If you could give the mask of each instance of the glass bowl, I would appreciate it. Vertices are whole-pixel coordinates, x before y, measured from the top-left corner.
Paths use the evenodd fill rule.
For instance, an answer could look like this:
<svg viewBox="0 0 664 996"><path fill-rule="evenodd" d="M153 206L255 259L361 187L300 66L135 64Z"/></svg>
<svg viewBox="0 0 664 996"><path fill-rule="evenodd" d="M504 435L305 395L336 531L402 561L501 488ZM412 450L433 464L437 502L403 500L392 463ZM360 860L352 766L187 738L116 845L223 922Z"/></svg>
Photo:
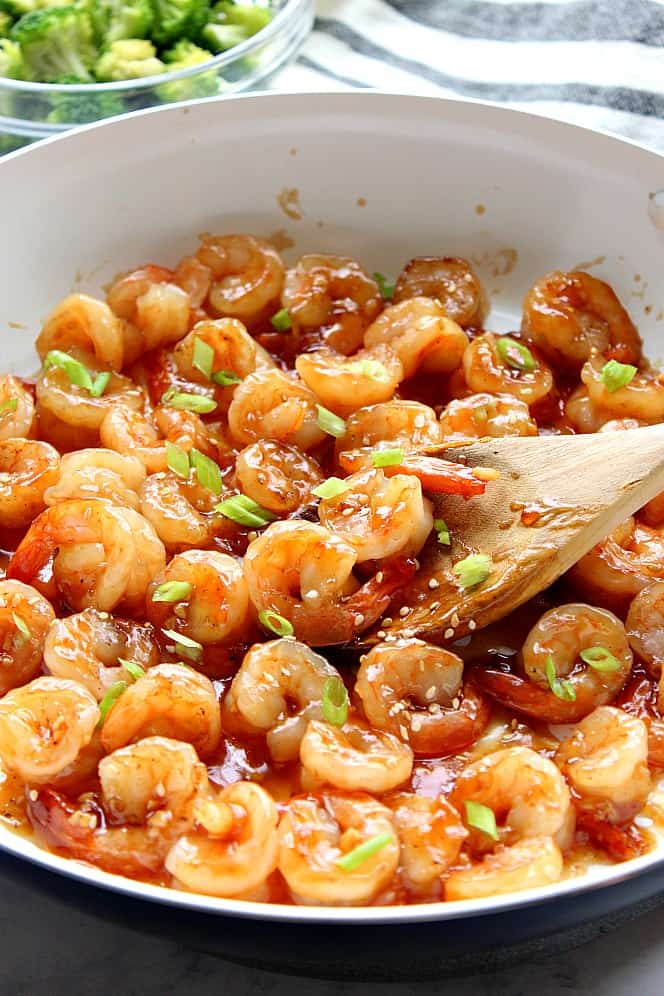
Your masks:
<svg viewBox="0 0 664 996"><path fill-rule="evenodd" d="M313 0L274 0L275 16L267 26L246 41L198 66L146 78L110 83L71 85L34 83L0 77L0 153L30 142L55 135L81 124L154 106L228 94L256 87L295 55L313 25Z"/></svg>

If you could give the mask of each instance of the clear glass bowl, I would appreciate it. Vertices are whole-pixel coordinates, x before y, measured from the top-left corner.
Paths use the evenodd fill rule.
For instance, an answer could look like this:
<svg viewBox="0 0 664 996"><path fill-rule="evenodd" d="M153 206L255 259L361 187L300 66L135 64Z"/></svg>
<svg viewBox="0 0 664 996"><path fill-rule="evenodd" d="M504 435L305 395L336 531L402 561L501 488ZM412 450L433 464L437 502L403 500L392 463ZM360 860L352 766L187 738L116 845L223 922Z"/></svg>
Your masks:
<svg viewBox="0 0 664 996"><path fill-rule="evenodd" d="M136 110L187 100L214 97L256 87L295 55L313 25L313 0L275 0L276 14L268 25L246 41L200 65L192 68L132 81L75 85L31 83L0 77L0 140L5 136L6 150L0 145L0 153L14 147L63 132L77 125Z"/></svg>

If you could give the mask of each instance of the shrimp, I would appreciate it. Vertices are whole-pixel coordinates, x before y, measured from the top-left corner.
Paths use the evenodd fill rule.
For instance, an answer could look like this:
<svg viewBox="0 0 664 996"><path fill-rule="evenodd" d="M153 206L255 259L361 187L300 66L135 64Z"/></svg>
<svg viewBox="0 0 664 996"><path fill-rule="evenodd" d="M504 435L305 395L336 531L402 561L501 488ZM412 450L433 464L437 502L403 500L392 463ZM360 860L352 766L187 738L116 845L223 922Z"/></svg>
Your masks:
<svg viewBox="0 0 664 996"><path fill-rule="evenodd" d="M100 715L96 700L85 688L76 682L52 677L38 677L19 688L8 691L0 701L0 757L5 767L16 774L25 782L38 785L50 782L73 763L79 754L92 740Z"/></svg>
<svg viewBox="0 0 664 996"><path fill-rule="evenodd" d="M31 392L23 386L19 379L10 375L2 375L0 379L0 442L13 438L30 437L33 433L33 428L35 416L35 407Z"/></svg>
<svg viewBox="0 0 664 996"><path fill-rule="evenodd" d="M440 417L440 426L443 439L447 441L474 439L483 437L534 436L538 434L537 424L530 414L528 406L525 402L510 394L499 394L477 393L461 399L451 401L446 407Z"/></svg>
<svg viewBox="0 0 664 996"><path fill-rule="evenodd" d="M493 333L487 332L473 340L465 351L463 357L463 370L468 387L474 392L488 392L494 394L509 394L531 406L549 395L553 388L553 377L549 367L533 358L535 365L534 369L528 370L516 365L521 360L517 357L512 364L498 353L497 343L503 341L509 337L498 338Z"/></svg>
<svg viewBox="0 0 664 996"><path fill-rule="evenodd" d="M486 727L490 712L488 702L470 682L463 683L463 662L456 654L413 637L375 645L361 660L355 688L364 712L372 726L391 732L409 743L416 755L435 756L457 753L472 744Z"/></svg>
<svg viewBox="0 0 664 996"><path fill-rule="evenodd" d="M344 480L345 490L336 496L322 499L319 504L319 515L322 525L349 543L356 550L358 562L382 559L397 555L416 555L422 548L433 527L432 504L422 496L422 486L416 477L397 474L388 478L381 469L372 469L352 475Z"/></svg>
<svg viewBox="0 0 664 996"><path fill-rule="evenodd" d="M44 666L50 674L58 678L73 680L81 684L99 701L117 680L127 680L127 674L119 661L131 661L146 670L159 664L159 653L151 626L115 618L90 608L80 613L52 621L47 633L43 649Z"/></svg>
<svg viewBox="0 0 664 996"><path fill-rule="evenodd" d="M318 254L309 254L301 257L295 267L286 272L281 298L282 306L287 310L297 329L303 331L322 330L325 343L336 351L348 355L356 351L361 344L364 331L382 310L383 302L378 285L355 260L347 257Z"/></svg>
<svg viewBox="0 0 664 996"><path fill-rule="evenodd" d="M312 491L323 479L321 468L315 460L294 446L267 440L256 442L246 447L238 453L235 466L236 477L243 493L269 511L281 515L287 515L312 499Z"/></svg>
<svg viewBox="0 0 664 996"><path fill-rule="evenodd" d="M42 359L52 350L70 351L76 349L93 353L98 363L115 371L120 371L126 361L124 324L113 312L108 304L83 294L75 293L62 300L48 317L35 343L37 351Z"/></svg>
<svg viewBox="0 0 664 996"><path fill-rule="evenodd" d="M209 293L212 281L212 271L199 260L196 256L183 257L178 264L173 275L174 282L188 294L192 308L197 309L203 305Z"/></svg>
<svg viewBox="0 0 664 996"><path fill-rule="evenodd" d="M396 831L390 810L366 794L345 795L338 792L327 792L290 798L279 826L280 845L278 866L296 902L307 904L356 906L370 903L392 879L399 861L399 848ZM386 838L387 843L351 870L339 866L338 862L347 853L380 835Z"/></svg>
<svg viewBox="0 0 664 996"><path fill-rule="evenodd" d="M445 897L446 901L463 900L474 900L541 887L560 881L563 869L563 858L559 847L551 837L539 836L519 841L508 847L500 847L469 868L452 871L445 881Z"/></svg>
<svg viewBox="0 0 664 996"><path fill-rule="evenodd" d="M577 562L569 572L568 577L574 587L589 598L622 614L627 608L632 598L645 587L655 581L664 580L664 537L661 530L652 528L639 522L632 517L615 529L611 534Z"/></svg>
<svg viewBox="0 0 664 996"><path fill-rule="evenodd" d="M18 528L28 526L45 507L46 501L45 492L57 481L60 454L46 442L17 438L0 441L0 526L7 528Z"/></svg>
<svg viewBox="0 0 664 996"><path fill-rule="evenodd" d="M40 670L45 639L49 628L55 616L52 606L40 593L30 586L14 580L0 580L0 695L35 678Z"/></svg>
<svg viewBox="0 0 664 996"><path fill-rule="evenodd" d="M188 293L176 283L172 271L156 266L148 265L123 276L107 292L107 302L114 313L125 321L133 333L131 348L131 357L126 359L126 363L133 362L141 353L176 342L186 334L189 328L192 303Z"/></svg>
<svg viewBox="0 0 664 996"><path fill-rule="evenodd" d="M258 370L246 378L236 389L228 411L228 423L232 439L243 445L266 439L293 445L305 451L317 446L325 437L325 432L318 426L317 399L313 392L295 376L276 369Z"/></svg>
<svg viewBox="0 0 664 996"><path fill-rule="evenodd" d="M389 733L373 730L355 721L349 720L340 728L317 720L310 720L300 746L300 759L304 769L303 786L312 788L327 783L337 788L349 791L363 790L374 793L381 793L392 789L409 779L413 765L413 751L398 738Z"/></svg>
<svg viewBox="0 0 664 996"><path fill-rule="evenodd" d="M100 499L70 499L46 509L34 522L19 545L9 565L8 576L39 587L38 574L53 557L53 575L56 588L67 604L77 611L90 607L103 611L111 611L121 604L129 613L142 607L149 581L165 567L165 549L149 523L133 509L117 506Z"/></svg>
<svg viewBox="0 0 664 996"><path fill-rule="evenodd" d="M344 417L360 408L389 400L404 376L402 363L390 346L380 345L374 348L361 351L349 358L325 349L299 355L296 360L296 370L306 385L320 400L325 407Z"/></svg>
<svg viewBox="0 0 664 996"><path fill-rule="evenodd" d="M110 449L93 448L80 450L64 455L60 461L56 478L44 492L45 505L50 506L67 499L105 498L115 503L137 509L139 502L137 492L146 475L145 468L139 459L130 455L123 455Z"/></svg>
<svg viewBox="0 0 664 996"><path fill-rule="evenodd" d="M106 716L101 735L103 748L110 752L145 737L160 736L191 743L200 757L204 759L212 754L218 746L221 735L220 711L214 687L209 678L182 664L161 664L152 668L130 685L115 702Z"/></svg>
<svg viewBox="0 0 664 996"><path fill-rule="evenodd" d="M409 379L417 372L432 374L449 374L459 367L469 340L463 329L446 315L442 305L437 301L424 297L413 297L387 307L369 327L364 334L364 345L370 349L385 344L392 348L402 363L404 379Z"/></svg>
<svg viewBox="0 0 664 996"><path fill-rule="evenodd" d="M392 812L400 843L400 863L410 887L419 892L430 888L437 883L449 868L455 864L468 833L454 807L442 796L429 798L402 791L385 800Z"/></svg>
<svg viewBox="0 0 664 996"><path fill-rule="evenodd" d="M239 896L262 885L277 866L279 847L277 827L278 815L275 803L265 790L252 782L242 781L225 787L213 799L198 800L194 809L196 822L194 829L178 839L167 854L165 864L177 884L193 892L226 897Z"/></svg>
<svg viewBox="0 0 664 996"><path fill-rule="evenodd" d="M131 409L123 404L113 404L100 425L99 435L103 446L120 453L130 455L141 461L148 475L167 471L167 441L175 443L187 452L194 448L216 460L218 452L206 425L196 413L174 409L168 406L158 406L151 416Z"/></svg>
<svg viewBox="0 0 664 996"><path fill-rule="evenodd" d="M664 580L647 585L639 591L630 604L625 623L625 627L631 648L638 657L645 662L650 672L659 678L662 674L662 666L664 662ZM664 707L664 693L660 704Z"/></svg>
<svg viewBox="0 0 664 996"><path fill-rule="evenodd" d="M622 710L608 706L600 706L582 720L560 744L554 759L570 784L577 809L590 812L593 818L613 824L623 824L631 821L644 805L650 790L650 776L648 766L648 732L645 724L641 719L625 714Z"/></svg>
<svg viewBox="0 0 664 996"><path fill-rule="evenodd" d="M403 269L396 282L393 299L395 303L418 297L434 298L440 303L446 315L464 328L472 326L481 326L485 308L484 297L480 283L469 262L464 259L452 257L419 257L411 260Z"/></svg>
<svg viewBox="0 0 664 996"><path fill-rule="evenodd" d="M645 723L648 734L648 763L653 766L664 768L664 712L660 709L659 700L659 683L653 678L646 676L637 676L624 690L616 701L616 705L627 714L637 717Z"/></svg>
<svg viewBox="0 0 664 996"><path fill-rule="evenodd" d="M249 334L243 324L236 319L226 318L214 321L210 320L197 323L189 333L176 345L173 355L180 374L188 380L196 383L209 384L210 376L197 368L194 364L195 351L197 342L203 342L213 350L213 356L211 372L224 371L235 375L242 381L259 367L265 368L264 353L258 354L256 342ZM216 397L221 398L226 408L234 395L235 385L230 385L219 390ZM274 367L274 362L270 359L267 366Z"/></svg>
<svg viewBox="0 0 664 996"><path fill-rule="evenodd" d="M581 383L570 395L565 403L565 415L575 430L580 433L593 433L602 431L611 419L611 415L593 403L585 386Z"/></svg>
<svg viewBox="0 0 664 996"><path fill-rule="evenodd" d="M309 720L322 718L321 703L325 682L331 678L339 678L339 674L333 666L303 643L285 638L254 645L245 656L241 666L234 678L223 702L224 717L235 727L244 727L245 731L265 734L270 753L276 761L293 760L299 756L300 745Z"/></svg>
<svg viewBox="0 0 664 996"><path fill-rule="evenodd" d="M278 310L285 270L278 253L269 243L249 235L241 234L233 234L222 236L205 236L196 254L197 259L212 272L212 284L208 299L211 309L219 316L239 319L247 325L252 326Z"/></svg>
<svg viewBox="0 0 664 996"><path fill-rule="evenodd" d="M658 374L651 371L637 372L627 385L610 392L603 380L602 373L607 359L598 353L593 353L581 369L581 379L587 388L589 400L595 408L607 413L607 419L636 419L643 423L654 423L664 421L664 385Z"/></svg>
<svg viewBox="0 0 664 996"><path fill-rule="evenodd" d="M204 488L195 480L185 480L171 471L149 475L142 484L139 492L140 512L152 526L162 542L171 551L203 546L210 540L212 533L212 512L219 499L211 490Z"/></svg>
<svg viewBox="0 0 664 996"><path fill-rule="evenodd" d="M581 603L573 603L554 608L543 614L530 631L523 646L522 659L525 677L484 668L478 670L477 679L481 687L500 702L524 714L552 723L576 723L599 706L609 703L620 691L630 676L633 658L623 623L609 611ZM583 660L582 653L592 649L601 652L600 658L609 660L610 667L596 668ZM563 682L554 690L553 685L562 678Z"/></svg>
<svg viewBox="0 0 664 996"><path fill-rule="evenodd" d="M175 630L204 645L235 642L246 634L250 619L248 587L239 561L228 555L216 551L190 550L173 557L163 572L154 578L148 590L146 605L148 617L158 628ZM156 590L168 582L183 582L191 587L189 593L175 603L153 600Z"/></svg>
<svg viewBox="0 0 664 996"><path fill-rule="evenodd" d="M367 455L372 453L377 443L386 441L407 452L423 447L437 445L441 440L441 434L435 411L428 406L418 402L402 400L392 400L361 408L350 414L346 422L344 436L337 440L337 455L342 451L361 451Z"/></svg>

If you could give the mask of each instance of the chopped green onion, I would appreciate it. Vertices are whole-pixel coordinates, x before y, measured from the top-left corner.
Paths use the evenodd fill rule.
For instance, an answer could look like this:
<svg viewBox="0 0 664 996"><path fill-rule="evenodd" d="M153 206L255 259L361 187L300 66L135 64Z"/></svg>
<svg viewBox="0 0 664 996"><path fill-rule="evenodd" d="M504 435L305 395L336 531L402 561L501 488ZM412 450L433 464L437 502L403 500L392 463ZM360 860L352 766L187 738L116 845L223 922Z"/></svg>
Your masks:
<svg viewBox="0 0 664 996"><path fill-rule="evenodd" d="M433 526L437 533L437 539L439 544L449 546L451 543L451 539L448 526L443 518L434 519Z"/></svg>
<svg viewBox="0 0 664 996"><path fill-rule="evenodd" d="M174 603L188 600L192 592L193 587L190 582L174 580L165 582L159 585L152 594L152 602L159 602Z"/></svg>
<svg viewBox="0 0 664 996"><path fill-rule="evenodd" d="M336 438L340 438L344 436L346 431L346 424L344 420L328 409L320 405L316 405L317 413L317 425L326 433Z"/></svg>
<svg viewBox="0 0 664 996"><path fill-rule="evenodd" d="M292 636L294 633L294 628L290 621L272 610L268 609L259 611L258 619L262 626L271 631L280 637Z"/></svg>
<svg viewBox="0 0 664 996"><path fill-rule="evenodd" d="M161 402L179 410L184 410L193 412L199 414L205 414L214 411L217 407L216 402L208 396L178 392L174 389L170 389L161 397Z"/></svg>
<svg viewBox="0 0 664 996"><path fill-rule="evenodd" d="M90 396L99 397L103 395L110 380L111 376L111 372L100 372L94 379L89 390Z"/></svg>
<svg viewBox="0 0 664 996"><path fill-rule="evenodd" d="M496 349L500 359L511 367L522 372L531 372L537 368L537 364L531 352L526 346L519 342L508 337L500 337L496 343Z"/></svg>
<svg viewBox="0 0 664 996"><path fill-rule="evenodd" d="M287 309L283 308L274 315L271 319L271 323L275 330L282 332L290 330L292 327L292 323L291 318Z"/></svg>
<svg viewBox="0 0 664 996"><path fill-rule="evenodd" d="M99 703L100 718L98 726L103 726L108 714L118 699L126 690L128 686L127 681L117 681L107 691Z"/></svg>
<svg viewBox="0 0 664 996"><path fill-rule="evenodd" d="M336 860L335 864L344 871L353 871L371 857L395 839L393 835L386 832L374 836L345 854L340 858Z"/></svg>
<svg viewBox="0 0 664 996"><path fill-rule="evenodd" d="M193 356L192 365L209 380L211 377L215 354L212 346L198 336L194 336L194 343Z"/></svg>
<svg viewBox="0 0 664 996"><path fill-rule="evenodd" d="M216 495L220 495L222 490L222 477L220 468L214 461L195 448L192 448L189 455L191 464L195 471L199 482L201 486L211 491Z"/></svg>
<svg viewBox="0 0 664 996"><path fill-rule="evenodd" d="M60 350L51 350L46 355L43 366L46 371L51 367L56 366L64 371L72 384L83 388L89 391L93 389L93 381L90 373L85 365L67 353Z"/></svg>
<svg viewBox="0 0 664 996"><path fill-rule="evenodd" d="M576 701L576 693L574 687L570 681L564 679L560 679L557 675L554 661L552 656L548 655L546 661L546 675L549 686L553 694L561 700L572 701Z"/></svg>
<svg viewBox="0 0 664 996"><path fill-rule="evenodd" d="M361 374L369 379L377 382L386 383L391 379L390 374L386 367L379 361L371 359L365 359L350 363L347 367L351 372Z"/></svg>
<svg viewBox="0 0 664 996"><path fill-rule="evenodd" d="M237 374L230 370L220 370L212 373L212 380L217 384L221 386L226 386L235 385L241 382L242 379Z"/></svg>
<svg viewBox="0 0 664 996"><path fill-rule="evenodd" d="M200 643L174 630L168 629L162 629L162 633L168 638L173 640L176 645L176 649L181 653L183 657L196 661L200 659L203 648Z"/></svg>
<svg viewBox="0 0 664 996"><path fill-rule="evenodd" d="M611 673L620 669L620 662L606 648L599 646L595 646L581 651L579 655L584 662L599 672Z"/></svg>
<svg viewBox="0 0 664 996"><path fill-rule="evenodd" d="M471 588L477 586L488 578L492 571L493 567L491 556L484 554L472 554L459 561L453 566L452 570L458 579L463 588Z"/></svg>
<svg viewBox="0 0 664 996"><path fill-rule="evenodd" d="M144 668L134 661L118 658L118 662L133 680L136 681L145 675L145 671Z"/></svg>
<svg viewBox="0 0 664 996"><path fill-rule="evenodd" d="M372 463L375 468L400 465L403 461L404 457L404 451L400 448L377 450L372 453Z"/></svg>
<svg viewBox="0 0 664 996"><path fill-rule="evenodd" d="M395 290L395 284L389 284L386 277L381 272L374 272L373 277L377 284L382 297L386 300L392 300Z"/></svg>
<svg viewBox="0 0 664 996"><path fill-rule="evenodd" d="M26 640L30 639L32 635L30 629L20 615L12 611L12 617L17 629Z"/></svg>
<svg viewBox="0 0 664 996"><path fill-rule="evenodd" d="M226 499L215 507L217 512L239 524L256 528L262 527L276 520L276 516L243 494L239 494Z"/></svg>
<svg viewBox="0 0 664 996"><path fill-rule="evenodd" d="M498 830L497 829L495 815L492 809L480 803L470 800L465 802L466 820L468 826L481 831L485 833L495 841L499 840Z"/></svg>
<svg viewBox="0 0 664 996"><path fill-rule="evenodd" d="M323 717L325 721L335 726L342 727L347 720L349 704L348 692L342 680L336 676L332 676L325 681L323 688L321 704Z"/></svg>
<svg viewBox="0 0 664 996"><path fill-rule="evenodd" d="M607 362L602 369L600 377L608 392L613 393L629 384L637 373L637 368L630 364L624 364L612 359Z"/></svg>
<svg viewBox="0 0 664 996"><path fill-rule="evenodd" d="M344 480L334 476L325 480L318 486L312 490L312 494L322 499L329 499L334 498L347 491L350 485Z"/></svg>
<svg viewBox="0 0 664 996"><path fill-rule="evenodd" d="M15 398L10 398L0 404L0 416L11 413L16 411L18 403L18 400Z"/></svg>
<svg viewBox="0 0 664 996"><path fill-rule="evenodd" d="M170 442L166 442L166 450L167 466L177 475L185 479L189 479L190 465L188 453L176 445Z"/></svg>

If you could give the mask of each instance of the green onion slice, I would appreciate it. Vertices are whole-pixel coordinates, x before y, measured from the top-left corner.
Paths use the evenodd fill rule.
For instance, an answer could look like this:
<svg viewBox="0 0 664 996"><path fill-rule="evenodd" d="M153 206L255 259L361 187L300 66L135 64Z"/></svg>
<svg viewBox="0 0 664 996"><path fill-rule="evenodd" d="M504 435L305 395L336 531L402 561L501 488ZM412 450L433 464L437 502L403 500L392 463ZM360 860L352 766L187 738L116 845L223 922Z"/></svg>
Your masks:
<svg viewBox="0 0 664 996"><path fill-rule="evenodd" d="M347 369L354 373L357 373L371 380L382 383L386 383L390 381L391 377L387 368L379 361L372 359L365 359L353 362L348 365Z"/></svg>
<svg viewBox="0 0 664 996"><path fill-rule="evenodd" d="M258 616L260 624L280 637L292 636L294 633L294 627L290 621L271 609L260 611Z"/></svg>
<svg viewBox="0 0 664 996"><path fill-rule="evenodd" d="M385 847L389 843L394 841L394 836L386 832L377 835L367 840L336 860L335 864L343 870L349 872L354 870Z"/></svg>
<svg viewBox="0 0 664 996"><path fill-rule="evenodd" d="M21 616L14 612L12 612L12 618L17 629L26 640L30 639L32 635L29 628Z"/></svg>
<svg viewBox="0 0 664 996"><path fill-rule="evenodd" d="M98 725L103 726L108 714L116 702L126 690L128 686L127 681L119 681L111 685L99 703L100 719Z"/></svg>
<svg viewBox="0 0 664 996"><path fill-rule="evenodd" d="M433 525L434 529L437 533L437 539L439 544L449 546L451 543L451 539L449 529L444 519L438 518L434 520Z"/></svg>
<svg viewBox="0 0 664 996"><path fill-rule="evenodd" d="M347 491L350 485L344 480L333 476L324 481L318 486L312 490L312 494L322 499L329 499L334 498Z"/></svg>
<svg viewBox="0 0 664 996"><path fill-rule="evenodd" d="M122 658L118 658L118 662L131 678L134 682L145 675L145 671L143 667L137 663L131 660L127 660Z"/></svg>
<svg viewBox="0 0 664 996"><path fill-rule="evenodd" d="M316 405L317 415L317 425L326 433L336 438L340 438L344 436L346 431L346 424L344 420L322 405Z"/></svg>
<svg viewBox="0 0 664 996"><path fill-rule="evenodd" d="M216 510L226 517L241 525L257 528L262 527L276 520L276 516L245 495L241 494L226 499L216 506Z"/></svg>
<svg viewBox="0 0 664 996"><path fill-rule="evenodd" d="M199 660L203 650L202 644L174 630L168 629L162 629L162 633L176 644L176 648L184 657L195 661Z"/></svg>
<svg viewBox="0 0 664 996"><path fill-rule="evenodd" d="M281 308L271 319L271 323L275 330L282 332L290 330L292 327L292 323L290 315L286 308Z"/></svg>
<svg viewBox="0 0 664 996"><path fill-rule="evenodd" d="M196 473L199 482L201 486L211 491L216 495L220 495L222 490L222 477L220 468L214 461L195 448L192 448L189 455L190 462Z"/></svg>
<svg viewBox="0 0 664 996"><path fill-rule="evenodd" d="M110 380L111 376L111 372L100 372L94 379L89 390L90 396L99 397L103 395Z"/></svg>
<svg viewBox="0 0 664 996"><path fill-rule="evenodd" d="M637 373L637 368L630 364L624 364L612 359L607 362L602 369L600 377L608 392L613 393L629 384Z"/></svg>
<svg viewBox="0 0 664 996"><path fill-rule="evenodd" d="M217 384L221 386L227 386L239 384L242 379L234 372L230 370L220 370L212 373L212 380Z"/></svg>
<svg viewBox="0 0 664 996"><path fill-rule="evenodd" d="M372 465L377 468L400 465L404 459L404 451L400 448L388 449L377 450L372 453Z"/></svg>
<svg viewBox="0 0 664 996"><path fill-rule="evenodd" d="M395 285L388 283L387 279L384 274L378 272L374 272L373 277L377 284L382 297L386 300L392 300L395 290Z"/></svg>
<svg viewBox="0 0 664 996"><path fill-rule="evenodd" d="M166 442L166 451L167 465L169 469L179 476L185 479L189 479L190 465L189 454L178 446L170 442Z"/></svg>
<svg viewBox="0 0 664 996"><path fill-rule="evenodd" d="M18 404L18 400L15 398L11 398L6 400L0 404L0 416L11 413L16 411Z"/></svg>
<svg viewBox="0 0 664 996"><path fill-rule="evenodd" d="M611 673L620 669L620 662L605 648L601 646L594 646L581 651L579 655L584 662L599 672Z"/></svg>
<svg viewBox="0 0 664 996"><path fill-rule="evenodd" d="M159 602L174 603L188 600L194 588L190 582L174 580L165 582L159 585L152 594L152 602Z"/></svg>
<svg viewBox="0 0 664 996"><path fill-rule="evenodd" d="M349 705L349 696L345 685L340 678L333 676L324 681L321 704L323 717L325 721L335 726L342 727L347 720Z"/></svg>
<svg viewBox="0 0 664 996"><path fill-rule="evenodd" d="M472 554L459 561L453 566L452 570L458 579L463 588L471 588L476 586L483 582L488 578L492 571L493 565L491 557L486 554Z"/></svg>
<svg viewBox="0 0 664 996"><path fill-rule="evenodd" d="M51 350L45 355L43 367L45 371L54 366L63 369L71 383L84 389L94 396L101 396L109 382L111 374L107 372L98 374L94 380L85 365L67 353L60 350Z"/></svg>
<svg viewBox="0 0 664 996"><path fill-rule="evenodd" d="M192 362L193 366L209 380L211 377L215 354L213 347L199 336L195 336Z"/></svg>
<svg viewBox="0 0 664 996"><path fill-rule="evenodd" d="M161 403L180 410L190 411L199 414L205 414L214 411L217 407L216 402L210 397L203 395L179 392L174 389L170 389L161 397Z"/></svg>
<svg viewBox="0 0 664 996"><path fill-rule="evenodd" d="M537 363L529 349L521 343L508 337L501 337L496 342L496 350L501 360L514 369L524 372L533 372L537 367Z"/></svg>
<svg viewBox="0 0 664 996"><path fill-rule="evenodd" d="M498 842L499 838L496 822L495 815L492 809L483 804L469 800L465 802L466 818L467 825L485 833L494 840Z"/></svg>
<svg viewBox="0 0 664 996"><path fill-rule="evenodd" d="M549 686L553 694L560 699L566 701L576 701L576 693L573 684L568 680L558 678L554 661L552 656L548 655L546 661L546 675Z"/></svg>

